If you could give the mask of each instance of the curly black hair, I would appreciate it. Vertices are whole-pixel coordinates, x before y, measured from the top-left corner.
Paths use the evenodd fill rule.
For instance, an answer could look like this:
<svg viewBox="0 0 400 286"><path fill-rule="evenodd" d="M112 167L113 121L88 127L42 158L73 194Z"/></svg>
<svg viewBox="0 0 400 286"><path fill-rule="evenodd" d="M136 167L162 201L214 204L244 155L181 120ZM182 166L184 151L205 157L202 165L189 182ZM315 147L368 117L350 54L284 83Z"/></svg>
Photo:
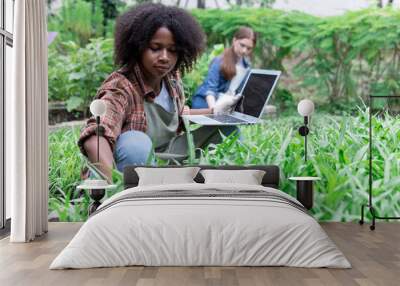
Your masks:
<svg viewBox="0 0 400 286"><path fill-rule="evenodd" d="M177 54L177 62L173 71L179 71L183 74L191 69L196 61L203 51L205 47L205 36L203 30L195 19L186 11L180 8L168 6L160 4L146 3L133 7L118 17L115 28L115 64L120 67L125 66L131 67L133 65L141 62L141 58L144 51L148 46L152 38L158 29L162 27L168 28L174 36Z"/></svg>

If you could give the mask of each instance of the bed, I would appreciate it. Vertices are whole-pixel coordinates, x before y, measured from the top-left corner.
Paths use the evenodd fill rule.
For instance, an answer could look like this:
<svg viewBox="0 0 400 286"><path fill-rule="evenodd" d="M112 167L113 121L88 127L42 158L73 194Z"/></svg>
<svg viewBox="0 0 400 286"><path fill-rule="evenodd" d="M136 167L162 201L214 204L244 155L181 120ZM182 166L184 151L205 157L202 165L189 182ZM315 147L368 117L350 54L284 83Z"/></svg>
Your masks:
<svg viewBox="0 0 400 286"><path fill-rule="evenodd" d="M50 265L50 269L109 267L136 265L153 266L273 266L351 268L350 264L343 254L330 239L318 223L296 199L278 190L279 184L279 168L275 166L226 166L222 167L200 166L201 170L260 170L265 171L260 185L229 183L204 183L203 174L197 173L193 183L138 185L139 177L135 166L125 168L124 173L125 190L104 201L97 211L87 220L73 239Z"/></svg>

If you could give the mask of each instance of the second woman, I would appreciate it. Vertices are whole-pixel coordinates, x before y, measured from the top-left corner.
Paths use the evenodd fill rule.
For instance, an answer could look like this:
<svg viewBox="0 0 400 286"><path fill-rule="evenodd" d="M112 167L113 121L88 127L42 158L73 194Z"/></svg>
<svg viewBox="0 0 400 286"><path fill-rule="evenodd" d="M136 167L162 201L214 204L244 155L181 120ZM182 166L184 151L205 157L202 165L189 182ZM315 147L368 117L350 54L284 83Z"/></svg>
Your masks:
<svg viewBox="0 0 400 286"><path fill-rule="evenodd" d="M203 108L214 108L216 102L221 95L227 93L235 95L240 88L247 73L250 68L250 62L249 57L257 42L256 34L251 28L242 26L235 32L232 42L232 46L225 49L222 55L217 57L212 60L208 73L204 81L194 94L192 100L192 108L196 109Z"/></svg>

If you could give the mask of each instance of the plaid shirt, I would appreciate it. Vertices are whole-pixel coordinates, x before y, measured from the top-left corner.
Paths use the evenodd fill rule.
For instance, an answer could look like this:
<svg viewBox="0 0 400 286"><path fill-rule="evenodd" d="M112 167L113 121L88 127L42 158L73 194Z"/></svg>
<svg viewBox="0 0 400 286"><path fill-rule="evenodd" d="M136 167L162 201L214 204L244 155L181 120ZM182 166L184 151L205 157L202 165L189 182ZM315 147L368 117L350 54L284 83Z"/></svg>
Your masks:
<svg viewBox="0 0 400 286"><path fill-rule="evenodd" d="M101 116L100 121L101 126L104 127L103 137L107 139L113 151L115 143L119 135L130 130L136 130L146 132L147 127L146 116L144 109L144 100L150 102L154 102L155 97L157 96L153 90L143 82L143 75L138 65L136 65L131 73L125 67L112 73L103 83L97 93L96 98L106 101L107 110L105 115ZM177 101L179 115L181 115L183 110L185 99L179 74L176 72L171 72L164 78L168 92L172 99ZM86 126L82 129L78 144L83 154L87 155L83 146L85 140L96 133L96 120L92 116L87 122Z"/></svg>

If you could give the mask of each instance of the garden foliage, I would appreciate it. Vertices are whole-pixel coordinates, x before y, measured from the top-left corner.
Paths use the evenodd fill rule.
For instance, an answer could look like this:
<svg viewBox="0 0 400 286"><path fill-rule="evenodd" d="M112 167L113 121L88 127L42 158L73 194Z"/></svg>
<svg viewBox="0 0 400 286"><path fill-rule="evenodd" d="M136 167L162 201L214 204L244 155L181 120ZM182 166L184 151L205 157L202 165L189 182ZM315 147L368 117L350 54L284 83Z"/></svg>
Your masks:
<svg viewBox="0 0 400 286"><path fill-rule="evenodd" d="M71 41L62 43L62 48L66 53L62 54L52 47L49 52L49 101L66 101L68 111L76 110L87 112L88 107L96 94L97 90L106 77L113 71L113 45L111 39L94 38L84 48L80 47L74 42Z"/></svg>
<svg viewBox="0 0 400 286"><path fill-rule="evenodd" d="M225 138L224 143L202 150L201 157L186 163L195 163L219 165L226 164L240 165L247 164L278 164L282 170L281 190L294 195L295 184L287 180L288 176L315 175L322 178L316 185L313 213L319 220L349 221L359 219L360 204L367 202L368 180L367 152L368 148L367 117L366 111L357 110L357 105L370 95L399 95L400 86L400 10L388 9L368 9L333 17L320 18L297 12L286 12L268 9L194 10L193 14L200 22L208 37L208 50L199 60L193 71L186 74L183 79L188 101L207 72L210 61L228 45L233 34L240 25L248 25L254 28L259 35L253 61L255 67L283 70L283 74L274 101L282 108L295 107L298 99L305 97L313 99L320 110L325 108L332 113L354 112L353 116L334 117L325 115L313 118L311 122L310 155L308 164L303 163L303 138L297 135L298 117L279 118L265 125L243 127L241 131L243 138L240 143L235 136ZM69 110L86 111L97 90L108 74L114 70L112 40L109 35L104 38L104 26L98 26L104 19L101 12L88 14L88 2L81 0L69 0L64 3L81 3L74 7L66 5L49 23L50 30L59 32L56 42L49 47L49 101L65 101ZM76 145L79 129L66 129L49 134L50 154L50 209L58 214L61 220L85 220L89 200L87 194L78 193L74 190L80 180L79 173L82 166L86 164ZM399 118L388 115L373 120L374 146L374 204L379 215L400 215L399 200L400 167L398 163L400 158L399 146L400 132ZM113 178L120 184L122 176L116 171ZM380 107L390 104L380 99L377 103ZM95 8L101 10L101 5L96 3ZM394 100L394 110L399 106Z"/></svg>
<svg viewBox="0 0 400 286"><path fill-rule="evenodd" d="M58 13L54 15L49 15L48 26L48 31L57 31L57 42L61 43L63 42L72 41L80 46L84 46L91 40L89 39L103 36L105 29L103 25L104 19L102 6L100 0L96 0L92 3L82 0L64 0Z"/></svg>
<svg viewBox="0 0 400 286"><path fill-rule="evenodd" d="M338 117L323 115L318 115L312 118L310 125L308 164L304 164L303 151L303 138L298 134L296 126L300 125L298 116L274 119L269 119L267 123L241 128L242 140L238 141L236 136L227 137L221 144L210 146L201 152L201 156L185 164L237 165L258 164L275 164L281 167L281 190L295 196L295 183L287 179L292 176L317 176L322 179L315 184L313 215L321 221L353 221L359 219L361 204L368 202L368 111L359 111L357 115ZM85 220L88 201L87 194L80 197L75 188L79 183L81 166L85 165L85 161L76 144L80 128L65 129L49 134L50 156L49 172L50 190L50 210L59 213L61 219L70 220ZM400 199L400 149L400 118L387 115L380 118L374 118L373 123L374 144L373 153L373 167L374 181L373 188L375 209L381 215L400 215L400 207L398 203ZM118 191L122 190L121 174L115 171L113 181L119 185Z"/></svg>
<svg viewBox="0 0 400 286"><path fill-rule="evenodd" d="M208 44L226 42L240 25L248 25L254 28L259 34L259 39L255 53L255 64L260 67L283 70L285 76L279 87L289 90L295 97L312 96L318 104L328 104L335 109L335 105L339 105L340 110L352 106L359 98L366 99L369 94L382 95L394 95L400 92L400 9L387 9L367 9L354 12L349 12L340 16L321 18L297 12L287 12L269 9L243 9L223 11L217 9L204 11L200 10L193 11L208 36ZM279 93L275 96L279 101Z"/></svg>
<svg viewBox="0 0 400 286"><path fill-rule="evenodd" d="M298 99L304 97L313 98L319 106L325 105L329 111L340 113L354 109L355 103L360 103L360 99L366 99L369 94L382 95L391 95L398 94L400 87L400 10L389 9L368 9L355 12L350 12L340 16L321 18L297 12L286 12L272 9L192 10L193 15L199 20L207 35L209 50L216 44L229 45L232 35L240 25L249 25L259 33L258 41L254 54L254 65L258 67L282 70L284 73L275 97L276 102L283 108L293 106ZM49 75L50 99L63 97L67 99L71 97L93 97L96 90L104 79L106 73L113 69L111 40L105 40L99 55L94 52L91 37L99 36L96 26L100 19L95 21L83 16L69 20L76 11L68 7L61 10L63 24L59 28L62 36L77 43L74 47L59 41L50 49L49 64ZM213 54L206 53L200 60L194 71L184 78L188 100L207 72L208 64ZM87 58L82 61L81 67L77 67L79 77L69 83L69 89L58 91L52 87L71 81L67 76L71 71L70 59L79 59L86 56L91 57L89 65L103 65L100 70L90 68L85 69ZM91 78L92 84L85 89L85 94L76 93L83 85L79 78ZM87 100L79 101L75 98L69 106L82 109ZM80 28L80 18L85 18L87 29ZM100 46L101 40L95 40ZM81 1L83 6L88 3Z"/></svg>

